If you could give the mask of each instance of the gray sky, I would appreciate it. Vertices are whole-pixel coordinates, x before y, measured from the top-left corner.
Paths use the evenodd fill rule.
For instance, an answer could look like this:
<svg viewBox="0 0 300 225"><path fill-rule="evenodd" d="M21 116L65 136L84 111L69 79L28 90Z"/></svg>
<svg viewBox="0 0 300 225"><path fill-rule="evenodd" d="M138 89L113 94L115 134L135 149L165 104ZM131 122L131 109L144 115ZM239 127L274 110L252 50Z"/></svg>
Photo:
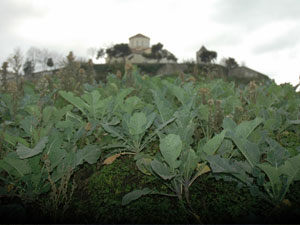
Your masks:
<svg viewBox="0 0 300 225"><path fill-rule="evenodd" d="M31 46L53 50L66 56L71 49L76 56L87 57L87 49L91 47L104 47L119 43L128 43L128 37L141 33L151 38L151 44L161 43L181 61L195 58L195 53L203 44L208 49L218 52L218 62L223 57L234 57L238 63L245 62L248 67L268 75L278 83L290 82L294 84L298 84L300 72L300 0L150 0L21 0L0 0L0 64L12 53L14 48L19 47L25 52Z"/></svg>

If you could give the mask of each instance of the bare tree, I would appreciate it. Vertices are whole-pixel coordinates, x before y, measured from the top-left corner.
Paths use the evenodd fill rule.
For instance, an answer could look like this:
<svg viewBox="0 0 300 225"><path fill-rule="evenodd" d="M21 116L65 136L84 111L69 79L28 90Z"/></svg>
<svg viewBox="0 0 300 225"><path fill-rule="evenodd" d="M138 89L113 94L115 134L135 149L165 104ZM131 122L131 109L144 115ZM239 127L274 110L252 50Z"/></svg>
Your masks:
<svg viewBox="0 0 300 225"><path fill-rule="evenodd" d="M16 82L17 86L19 83L19 79L21 74L20 74L23 63L23 58L24 60L23 54L20 48L15 48L13 53L7 60L7 61L12 69L15 75Z"/></svg>
<svg viewBox="0 0 300 225"><path fill-rule="evenodd" d="M98 50L96 49L98 48L92 47L91 47L87 49L87 53L88 57L92 58L91 59L95 58Z"/></svg>
<svg viewBox="0 0 300 225"><path fill-rule="evenodd" d="M38 65L40 61L41 54L41 50L35 47L31 47L31 49L30 47L26 53L27 62L28 61L30 61L32 65L34 68L38 67Z"/></svg>
<svg viewBox="0 0 300 225"><path fill-rule="evenodd" d="M24 57L22 52L20 48L15 48L13 53L12 54L7 60L14 73L19 75L20 73L21 68L23 63Z"/></svg>
<svg viewBox="0 0 300 225"><path fill-rule="evenodd" d="M48 49L44 48L45 49L40 49L35 47L31 47L27 52L27 57L28 61L31 61L36 70L42 71L47 69L48 67L47 63L50 57L52 59L53 65L54 68L58 68L56 67L62 65L63 57L63 56L53 51L49 51Z"/></svg>

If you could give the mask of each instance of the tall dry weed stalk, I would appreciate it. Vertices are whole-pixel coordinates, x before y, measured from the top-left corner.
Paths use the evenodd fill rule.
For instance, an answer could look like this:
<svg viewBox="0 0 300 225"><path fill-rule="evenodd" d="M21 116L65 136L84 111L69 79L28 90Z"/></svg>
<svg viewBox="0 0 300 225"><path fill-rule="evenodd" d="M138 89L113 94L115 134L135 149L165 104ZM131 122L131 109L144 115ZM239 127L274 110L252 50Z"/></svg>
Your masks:
<svg viewBox="0 0 300 225"><path fill-rule="evenodd" d="M50 161L47 156L47 155L44 156L45 162L45 166L47 170L48 174L48 181L50 182L51 188L50 198L51 202L48 206L50 209L53 216L54 221L56 222L61 220L61 222L64 218L65 213L69 207L75 190L77 186L74 179L72 179L72 183L70 183L73 172L72 168L67 168L65 173L61 178L59 182L54 182L51 169Z"/></svg>

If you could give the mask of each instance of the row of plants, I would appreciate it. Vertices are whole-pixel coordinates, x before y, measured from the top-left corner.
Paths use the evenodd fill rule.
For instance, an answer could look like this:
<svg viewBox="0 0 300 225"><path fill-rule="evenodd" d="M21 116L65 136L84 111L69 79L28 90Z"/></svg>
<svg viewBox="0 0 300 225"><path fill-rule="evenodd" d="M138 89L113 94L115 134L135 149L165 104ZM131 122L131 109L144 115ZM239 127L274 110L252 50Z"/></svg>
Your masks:
<svg viewBox="0 0 300 225"><path fill-rule="evenodd" d="M197 222L205 223L200 211L194 209L193 204L197 199L192 199L191 187L200 177L210 174L217 180L238 183L237 188L247 188L254 198L258 196L277 208L294 200L285 198L292 184L300 179L300 145L298 141L288 142L285 137L300 137L300 98L291 85L287 84L278 86L274 83L259 85L253 81L243 89L236 88L234 83L229 83L222 80L214 80L206 81L200 77L191 79L188 75L168 78L141 76L137 69L126 71L124 76L108 75L106 84L100 83L86 84L82 85L82 92L59 90L59 83L55 78L52 82L58 82L49 88L41 88L30 83L23 84L23 94L0 93L1 126L0 130L1 150L0 170L1 176L0 195L2 199L20 199L24 205L36 204L42 207L45 214L51 214L53 221L60 221L70 206L77 184L74 178L77 173L88 165L109 165L119 158L129 155L140 172L166 187L162 191L150 185L141 189L131 190L123 196L122 205L128 205L145 195L161 195L177 198L180 207Z"/></svg>

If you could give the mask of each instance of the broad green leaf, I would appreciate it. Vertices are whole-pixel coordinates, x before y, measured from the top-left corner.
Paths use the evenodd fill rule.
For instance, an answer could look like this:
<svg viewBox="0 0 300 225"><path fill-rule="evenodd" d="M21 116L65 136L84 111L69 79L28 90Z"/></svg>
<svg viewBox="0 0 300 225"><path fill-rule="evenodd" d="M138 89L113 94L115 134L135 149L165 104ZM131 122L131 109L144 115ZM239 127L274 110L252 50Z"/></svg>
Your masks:
<svg viewBox="0 0 300 225"><path fill-rule="evenodd" d="M234 142L237 146L240 151L244 156L252 167L253 167L259 162L260 158L260 150L257 144L251 142L246 139L243 139L239 137L233 137L233 140Z"/></svg>
<svg viewBox="0 0 300 225"><path fill-rule="evenodd" d="M133 135L137 135L141 134L146 131L145 130L147 123L147 118L145 114L143 113L134 113L132 117L130 118L128 126L130 134Z"/></svg>
<svg viewBox="0 0 300 225"><path fill-rule="evenodd" d="M146 130L151 126L156 117L156 113L154 112L152 113L151 114L147 116L147 123L145 129Z"/></svg>
<svg viewBox="0 0 300 225"><path fill-rule="evenodd" d="M27 174L31 173L31 169L29 165L28 164L27 160L23 160L19 158L17 154L14 152L10 153L3 159L3 161L16 170L18 175L21 177Z"/></svg>
<svg viewBox="0 0 300 225"><path fill-rule="evenodd" d="M30 106L26 106L25 111L27 112L32 116L36 118L39 118L40 116L40 110L38 106L39 105L28 105Z"/></svg>
<svg viewBox="0 0 300 225"><path fill-rule="evenodd" d="M174 113L174 111L172 107L170 102L161 94L157 91L152 91L155 105L156 105L156 107L159 112L160 117L163 123L164 123L170 119Z"/></svg>
<svg viewBox="0 0 300 225"><path fill-rule="evenodd" d="M59 91L59 93L64 99L68 101L76 107L83 113L85 114L85 110L83 110L89 106L80 98L76 96L71 92L61 91Z"/></svg>
<svg viewBox="0 0 300 225"><path fill-rule="evenodd" d="M50 161L50 166L51 170L58 166L62 161L65 156L66 156L67 152L62 148L63 140L61 133L57 132L57 133L49 138L49 141L46 147L46 149L45 151Z"/></svg>
<svg viewBox="0 0 300 225"><path fill-rule="evenodd" d="M282 164L288 157L289 155L288 151L284 148L277 142L274 140L270 138L267 138L267 143L269 144L269 148L267 154L267 161L271 163L274 166L278 166Z"/></svg>
<svg viewBox="0 0 300 225"><path fill-rule="evenodd" d="M180 161L177 160L177 159L180 155L182 148L182 142L179 135L172 134L168 134L165 138L161 139L159 147L160 147L161 155L162 153L164 159L170 167L172 170L176 168L180 165Z"/></svg>
<svg viewBox="0 0 300 225"><path fill-rule="evenodd" d="M232 131L234 131L235 130L237 126L235 122L230 118L229 117L225 117L223 121L222 127L227 130Z"/></svg>
<svg viewBox="0 0 300 225"><path fill-rule="evenodd" d="M33 149L27 147L21 144L18 145L17 149L16 153L17 151L18 156L22 159L30 158L31 157L37 155L41 153L45 147L48 141L48 137L43 137L36 145Z"/></svg>
<svg viewBox="0 0 300 225"><path fill-rule="evenodd" d="M257 126L261 123L262 123L263 119L257 117L255 120L249 121L245 121L238 125L238 127L236 129L236 135L242 138L247 138Z"/></svg>
<svg viewBox="0 0 300 225"><path fill-rule="evenodd" d="M221 144L224 139L226 131L227 130L223 130L221 133L216 135L205 144L203 150L206 154L211 155L215 154L216 150L217 151Z"/></svg>
<svg viewBox="0 0 300 225"><path fill-rule="evenodd" d="M120 104L120 106L122 110L123 111L131 115L134 110L141 108L142 104L143 106L141 99L136 96L131 96L133 97L130 97L126 99L124 104Z"/></svg>
<svg viewBox="0 0 300 225"><path fill-rule="evenodd" d="M267 163L263 163L256 166L258 167L264 171L268 177L271 183L273 189L275 186L280 187L281 185L280 177L281 173L281 172L278 167L274 167Z"/></svg>
<svg viewBox="0 0 300 225"><path fill-rule="evenodd" d="M175 175L175 174L171 172L169 168L161 162L156 159L154 159L151 163L151 167L155 173L159 175L159 176L165 180L167 180L172 179Z"/></svg>
<svg viewBox="0 0 300 225"><path fill-rule="evenodd" d="M0 135L3 135L4 137L4 141L14 146L18 143L20 143L27 147L29 147L29 143L26 143L28 142L24 139L23 138L11 135L10 134L6 132L4 133L0 131Z"/></svg>
<svg viewBox="0 0 300 225"><path fill-rule="evenodd" d="M66 106L58 110L57 109L54 115L53 113L54 118L53 122L57 122L56 123L60 121L61 121L62 117L68 112L70 112L73 108L73 106L69 104L69 105Z"/></svg>
<svg viewBox="0 0 300 225"><path fill-rule="evenodd" d="M240 172L239 168L238 168L231 163L230 160L231 159L223 158L222 158L218 155L210 155L206 157L208 158L207 159L213 172L216 173L229 173L231 174L238 173Z"/></svg>
<svg viewBox="0 0 300 225"><path fill-rule="evenodd" d="M115 99L114 107L112 111L113 112L115 112L118 107L122 104L123 104L124 98L130 94L134 89L132 88L129 88L125 89L121 89ZM131 111L133 110L132 108Z"/></svg>
<svg viewBox="0 0 300 225"><path fill-rule="evenodd" d="M249 173L249 169L247 165L244 164L246 163L236 162L226 158L222 158L218 155L208 155L207 157L207 161L208 161L213 172L214 173L228 174L243 182L244 183L250 184L252 183L252 179L247 176L246 172Z"/></svg>
<svg viewBox="0 0 300 225"><path fill-rule="evenodd" d="M96 90L94 90L90 93L85 93L82 97L86 102L85 108L88 110L90 116L94 119L98 118L97 117L99 108L102 107L102 101L100 100L101 96L99 92Z"/></svg>
<svg viewBox="0 0 300 225"><path fill-rule="evenodd" d="M38 118L37 118L33 116L26 116L25 118L20 121L20 127L26 132L27 136L28 136L32 137L34 132L35 128L37 125L39 121Z"/></svg>
<svg viewBox="0 0 300 225"><path fill-rule="evenodd" d="M289 179L291 183L296 176L297 178L297 175L300 171L300 154L298 155L288 159L283 166L280 167L281 170L283 174L287 175L289 178Z"/></svg>
<svg viewBox="0 0 300 225"><path fill-rule="evenodd" d="M184 89L169 82L165 80L163 80L163 84L167 86L169 90L182 104L183 105L185 105L187 97L185 94L185 93Z"/></svg>
<svg viewBox="0 0 300 225"><path fill-rule="evenodd" d="M147 158L143 157L145 158L141 158L136 161L136 164L139 170L143 173L147 175L151 175L151 170L152 172L151 165L152 160L151 158Z"/></svg>
<svg viewBox="0 0 300 225"><path fill-rule="evenodd" d="M123 134L121 134L121 132L117 129L114 127L107 124L101 123L101 125L105 131L106 131L112 135L114 137L119 137L117 138L125 140Z"/></svg>
<svg viewBox="0 0 300 225"><path fill-rule="evenodd" d="M84 163L82 162L84 161L89 162L87 163L92 164L96 163L99 158L101 153L101 149L97 146L93 145L87 145L89 146L85 146L83 149L79 150L78 151L76 155L77 157L77 165Z"/></svg>
<svg viewBox="0 0 300 225"><path fill-rule="evenodd" d="M54 112L55 114L57 110L55 107L51 106L46 106L43 110L42 119L43 117L43 123L46 124L50 121L50 119Z"/></svg>
<svg viewBox="0 0 300 225"><path fill-rule="evenodd" d="M138 199L139 198L144 195L151 194L149 193L154 192L148 188L145 188L141 190L135 190L129 193L124 196L123 195L122 201L122 205L126 205L133 201Z"/></svg>
<svg viewBox="0 0 300 225"><path fill-rule="evenodd" d="M197 167L198 163L199 160L197 155L196 154L193 149L189 149L189 150L183 152L183 155L181 161L185 163L182 163L181 165L184 171L185 176L185 180L186 178L188 182L189 178L190 179L194 171Z"/></svg>

